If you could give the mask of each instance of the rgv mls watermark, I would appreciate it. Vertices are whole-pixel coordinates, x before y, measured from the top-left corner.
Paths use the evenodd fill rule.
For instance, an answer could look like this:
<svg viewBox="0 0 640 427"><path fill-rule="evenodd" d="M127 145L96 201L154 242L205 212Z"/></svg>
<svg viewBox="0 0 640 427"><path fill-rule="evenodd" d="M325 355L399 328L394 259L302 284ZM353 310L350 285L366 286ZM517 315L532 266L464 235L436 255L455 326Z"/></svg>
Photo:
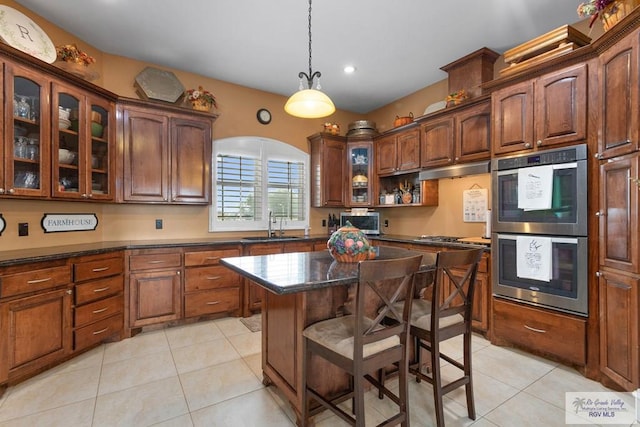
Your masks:
<svg viewBox="0 0 640 427"><path fill-rule="evenodd" d="M637 403L636 398L633 393L615 392L567 392L565 395L565 424L595 424L599 425L608 424L621 424L630 425L636 422L636 411Z"/></svg>

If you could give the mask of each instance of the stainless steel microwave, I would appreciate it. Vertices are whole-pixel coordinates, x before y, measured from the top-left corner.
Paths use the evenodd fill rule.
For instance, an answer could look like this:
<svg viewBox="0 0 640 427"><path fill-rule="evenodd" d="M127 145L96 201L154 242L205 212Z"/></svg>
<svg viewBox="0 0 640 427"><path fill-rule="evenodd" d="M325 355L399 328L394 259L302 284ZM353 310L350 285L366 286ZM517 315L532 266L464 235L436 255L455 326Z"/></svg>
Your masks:
<svg viewBox="0 0 640 427"><path fill-rule="evenodd" d="M369 235L380 235L380 212L368 211L364 212L360 211L353 211L351 212L340 212L340 225L341 227L345 225L347 221L360 230Z"/></svg>

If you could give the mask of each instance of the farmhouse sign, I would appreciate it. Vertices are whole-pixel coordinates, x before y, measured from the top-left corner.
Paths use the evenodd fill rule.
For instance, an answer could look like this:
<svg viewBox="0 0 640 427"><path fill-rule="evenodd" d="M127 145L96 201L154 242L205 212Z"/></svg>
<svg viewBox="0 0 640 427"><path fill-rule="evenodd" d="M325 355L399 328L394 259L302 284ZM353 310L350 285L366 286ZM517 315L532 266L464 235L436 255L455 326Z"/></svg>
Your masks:
<svg viewBox="0 0 640 427"><path fill-rule="evenodd" d="M61 214L49 213L45 213L40 224L46 233L77 231L91 231L95 230L98 224L98 219L95 213L93 214L83 214L67 213Z"/></svg>

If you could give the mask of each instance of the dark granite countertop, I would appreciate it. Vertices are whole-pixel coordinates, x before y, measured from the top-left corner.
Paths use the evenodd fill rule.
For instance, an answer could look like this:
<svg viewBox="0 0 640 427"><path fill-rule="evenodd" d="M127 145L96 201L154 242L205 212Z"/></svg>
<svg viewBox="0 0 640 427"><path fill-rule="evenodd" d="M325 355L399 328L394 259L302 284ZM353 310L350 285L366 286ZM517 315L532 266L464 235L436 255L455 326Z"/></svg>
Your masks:
<svg viewBox="0 0 640 427"><path fill-rule="evenodd" d="M99 254L118 250L133 249L153 249L177 247L190 247L224 245L247 245L263 243L328 240L328 235L313 235L308 237L296 236L285 236L281 238L241 238L237 237L215 238L182 239L135 240L111 241L28 249L0 251L0 267L67 258L72 257ZM471 245L459 243L426 242L417 240L415 236L392 235L369 236L382 242L413 243L420 245L451 247L468 247Z"/></svg>
<svg viewBox="0 0 640 427"><path fill-rule="evenodd" d="M328 251L318 251L316 252L276 254L272 255L234 257L220 259L221 263L242 275L250 279L266 289L276 294L288 294L313 290L328 287L353 284L357 282L358 263L341 263L333 260ZM376 259L390 259L417 254L423 255L423 270L430 270L435 264L435 254L417 252L399 248L381 246L376 247L377 253Z"/></svg>

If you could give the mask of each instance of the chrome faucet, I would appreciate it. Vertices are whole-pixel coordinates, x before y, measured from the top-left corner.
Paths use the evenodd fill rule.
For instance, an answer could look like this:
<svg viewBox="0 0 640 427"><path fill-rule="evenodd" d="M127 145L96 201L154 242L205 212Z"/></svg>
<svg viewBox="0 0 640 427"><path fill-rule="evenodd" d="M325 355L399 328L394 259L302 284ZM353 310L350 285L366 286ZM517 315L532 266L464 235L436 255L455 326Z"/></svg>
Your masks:
<svg viewBox="0 0 640 427"><path fill-rule="evenodd" d="M269 215L268 220L268 232L267 237L269 238L273 237L272 224L272 223L275 224L276 223L276 219L274 216L272 211L269 211L268 214Z"/></svg>
<svg viewBox="0 0 640 427"><path fill-rule="evenodd" d="M283 223L285 217L283 216L281 216L280 219L280 225L279 236L282 237L284 236ZM286 221L285 222L286 224Z"/></svg>

